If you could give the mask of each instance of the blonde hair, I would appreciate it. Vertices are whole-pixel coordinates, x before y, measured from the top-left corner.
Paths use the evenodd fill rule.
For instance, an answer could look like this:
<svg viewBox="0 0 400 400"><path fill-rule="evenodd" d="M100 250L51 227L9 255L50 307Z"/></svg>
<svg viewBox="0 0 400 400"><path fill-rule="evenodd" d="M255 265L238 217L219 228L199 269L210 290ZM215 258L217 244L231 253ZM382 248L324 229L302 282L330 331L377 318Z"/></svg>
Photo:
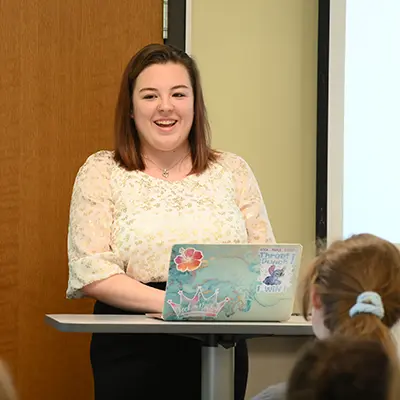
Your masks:
<svg viewBox="0 0 400 400"><path fill-rule="evenodd" d="M9 371L4 362L0 360L0 400L17 400L17 396L11 376L10 372Z"/></svg>
<svg viewBox="0 0 400 400"><path fill-rule="evenodd" d="M397 353L390 329L400 319L400 252L396 246L386 240L370 234L358 234L344 240L337 241L321 252L312 263L304 281L303 294L303 315L307 319L310 309L310 301L311 287L320 298L324 316L324 323L326 327L333 335L337 334L348 337L376 340L380 342L393 359L397 358ZM357 298L360 294L367 291L377 292L382 300L384 308L384 315L382 319L372 314L362 313L350 318L349 311L356 304Z"/></svg>

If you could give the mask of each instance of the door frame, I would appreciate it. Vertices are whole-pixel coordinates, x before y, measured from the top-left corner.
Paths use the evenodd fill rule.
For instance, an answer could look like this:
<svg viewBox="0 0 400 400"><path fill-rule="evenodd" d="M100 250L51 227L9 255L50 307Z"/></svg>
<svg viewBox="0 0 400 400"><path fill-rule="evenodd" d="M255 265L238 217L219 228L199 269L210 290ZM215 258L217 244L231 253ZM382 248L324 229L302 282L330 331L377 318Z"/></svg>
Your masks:
<svg viewBox="0 0 400 400"><path fill-rule="evenodd" d="M175 46L183 50L190 55L191 49L191 42L192 10L192 0L165 0L167 7L167 37L163 43Z"/></svg>

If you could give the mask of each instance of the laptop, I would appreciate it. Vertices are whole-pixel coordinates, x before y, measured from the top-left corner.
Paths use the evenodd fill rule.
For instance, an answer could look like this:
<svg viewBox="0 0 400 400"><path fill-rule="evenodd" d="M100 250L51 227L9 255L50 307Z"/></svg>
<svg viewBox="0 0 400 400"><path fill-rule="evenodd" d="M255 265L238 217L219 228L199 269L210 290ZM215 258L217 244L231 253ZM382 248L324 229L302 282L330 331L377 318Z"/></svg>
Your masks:
<svg viewBox="0 0 400 400"><path fill-rule="evenodd" d="M176 244L172 246L164 306L162 314L145 314L150 317L171 321L249 321L280 322L287 321L292 314L303 247L298 244Z"/></svg>

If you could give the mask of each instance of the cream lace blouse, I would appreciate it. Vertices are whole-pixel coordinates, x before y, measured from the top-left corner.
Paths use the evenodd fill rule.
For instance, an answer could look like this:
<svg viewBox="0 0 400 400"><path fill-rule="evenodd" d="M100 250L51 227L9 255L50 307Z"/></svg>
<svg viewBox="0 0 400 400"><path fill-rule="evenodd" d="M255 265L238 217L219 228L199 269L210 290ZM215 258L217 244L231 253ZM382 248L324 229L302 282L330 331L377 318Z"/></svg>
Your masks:
<svg viewBox="0 0 400 400"><path fill-rule="evenodd" d="M67 298L80 298L84 296L81 290L84 285L118 274L126 274L142 283L167 281L171 244L178 243L266 243L275 241L261 193L252 171L243 159L231 153L222 153L218 161L201 175L191 175L180 181L171 182L152 177L140 171L127 171L114 162L112 151L100 151L90 156L78 172L72 194L68 240L69 274Z"/></svg>

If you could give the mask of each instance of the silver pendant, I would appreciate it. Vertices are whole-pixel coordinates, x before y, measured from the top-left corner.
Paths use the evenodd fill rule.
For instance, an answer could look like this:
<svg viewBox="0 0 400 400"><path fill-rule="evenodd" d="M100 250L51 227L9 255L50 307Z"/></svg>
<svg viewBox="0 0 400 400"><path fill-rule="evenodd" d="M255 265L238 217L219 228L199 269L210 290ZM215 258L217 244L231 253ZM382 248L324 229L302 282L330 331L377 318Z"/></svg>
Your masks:
<svg viewBox="0 0 400 400"><path fill-rule="evenodd" d="M162 175L164 178L168 178L169 174L168 170L167 169L163 169L162 174Z"/></svg>

